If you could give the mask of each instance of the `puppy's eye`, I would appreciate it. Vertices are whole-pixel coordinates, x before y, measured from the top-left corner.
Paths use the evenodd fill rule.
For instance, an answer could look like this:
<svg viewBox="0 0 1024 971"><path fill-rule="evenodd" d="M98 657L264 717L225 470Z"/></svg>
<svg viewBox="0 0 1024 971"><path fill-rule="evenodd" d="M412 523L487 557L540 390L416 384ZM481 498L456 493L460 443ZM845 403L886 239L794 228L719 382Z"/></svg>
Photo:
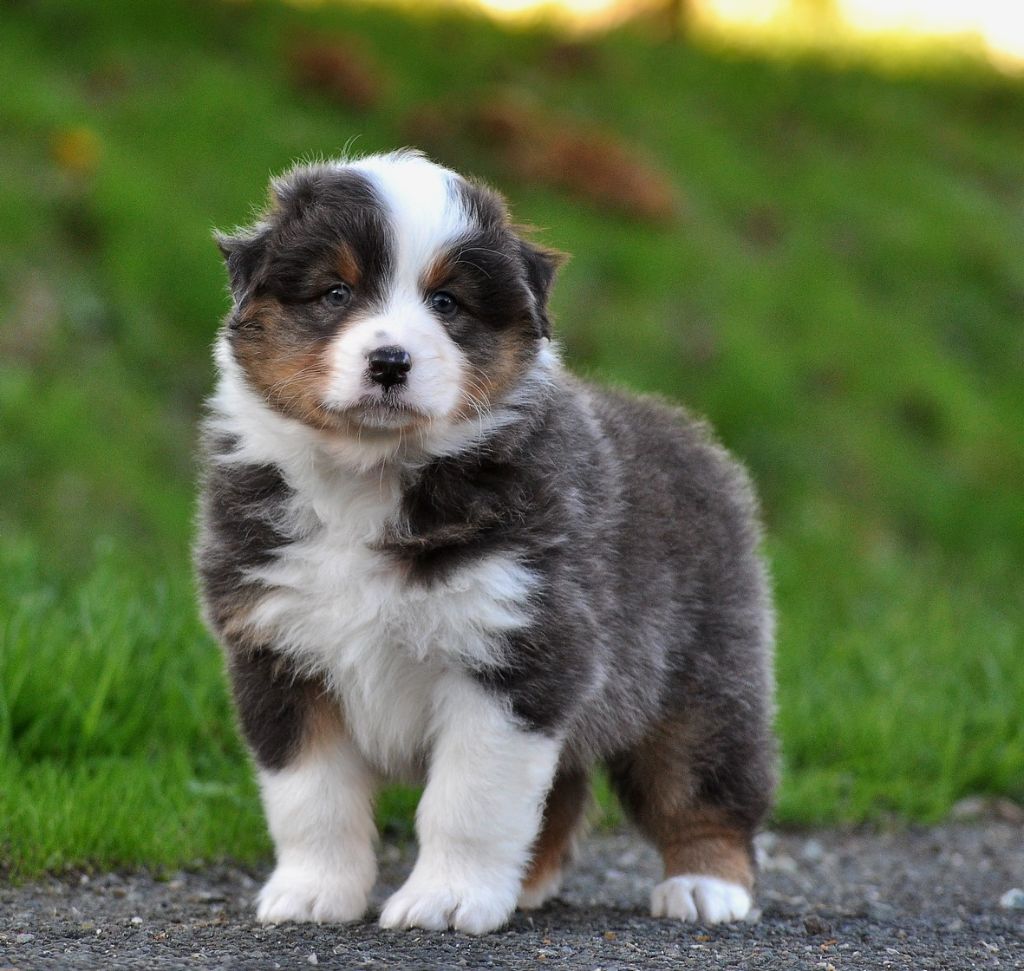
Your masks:
<svg viewBox="0 0 1024 971"><path fill-rule="evenodd" d="M438 291L429 296L429 304L431 308L441 316L450 316L458 309L458 304L454 296L450 293L446 291Z"/></svg>
<svg viewBox="0 0 1024 971"><path fill-rule="evenodd" d="M342 283L334 286L325 293L322 298L323 302L329 307L334 308L339 308L345 306L351 298L352 294L351 286Z"/></svg>

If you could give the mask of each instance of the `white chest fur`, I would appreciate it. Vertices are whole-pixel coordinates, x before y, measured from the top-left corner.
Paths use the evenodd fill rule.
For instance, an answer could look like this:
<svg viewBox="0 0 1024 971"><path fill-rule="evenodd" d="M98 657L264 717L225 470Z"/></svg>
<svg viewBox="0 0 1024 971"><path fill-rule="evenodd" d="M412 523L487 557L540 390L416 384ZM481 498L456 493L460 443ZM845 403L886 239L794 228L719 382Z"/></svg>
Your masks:
<svg viewBox="0 0 1024 971"><path fill-rule="evenodd" d="M387 458L394 452L367 442L326 441L313 430L273 411L247 387L223 338L216 349L221 378L211 406L210 426L235 444L215 461L261 464L271 463L281 469L294 495L282 526L295 539L278 550L272 562L253 573L268 589L249 617L276 649L292 657L301 670L322 676L343 707L346 724L363 755L385 774L406 776L418 769L436 722L435 704L444 675L454 667L498 661L504 633L529 623L529 600L537 578L511 554L483 557L431 586L410 583L394 561L373 549L387 523L398 518L401 496L398 475ZM460 425L440 437L437 454L473 439Z"/></svg>
<svg viewBox="0 0 1024 971"><path fill-rule="evenodd" d="M396 482L377 474L339 474L297 487L290 518L301 536L279 550L273 562L252 574L269 588L250 617L275 648L291 656L303 670L323 676L343 706L347 726L365 757L385 773L403 776L413 773L431 737L436 686L441 675L456 665L482 666L499 659L503 633L526 624L533 575L510 555L489 555L429 586L409 581L395 561L371 547L386 523L397 515L399 496Z"/></svg>

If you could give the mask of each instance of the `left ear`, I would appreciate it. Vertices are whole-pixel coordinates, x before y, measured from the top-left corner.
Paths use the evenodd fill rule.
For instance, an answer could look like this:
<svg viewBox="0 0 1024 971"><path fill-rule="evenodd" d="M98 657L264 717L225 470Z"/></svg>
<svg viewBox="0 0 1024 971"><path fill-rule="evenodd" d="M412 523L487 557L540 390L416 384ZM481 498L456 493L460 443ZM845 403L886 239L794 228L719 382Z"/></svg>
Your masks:
<svg viewBox="0 0 1024 971"><path fill-rule="evenodd" d="M266 232L258 226L247 230L241 230L232 235L215 232L214 239L224 259L228 273L232 294L236 302L240 303L245 295L255 275L264 255Z"/></svg>
<svg viewBox="0 0 1024 971"><path fill-rule="evenodd" d="M550 322L548 314L548 299L558 268L568 260L568 255L554 250L538 246L521 238L519 242L521 258L524 266L527 284L534 297L536 309L538 337L550 338L551 334Z"/></svg>

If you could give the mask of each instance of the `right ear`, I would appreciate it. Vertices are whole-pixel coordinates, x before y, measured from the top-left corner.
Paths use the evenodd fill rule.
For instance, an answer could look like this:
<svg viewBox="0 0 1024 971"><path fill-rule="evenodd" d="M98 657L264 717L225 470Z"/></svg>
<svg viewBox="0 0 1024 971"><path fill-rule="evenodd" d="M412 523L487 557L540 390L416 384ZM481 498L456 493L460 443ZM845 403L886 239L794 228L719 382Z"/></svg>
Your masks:
<svg viewBox="0 0 1024 971"><path fill-rule="evenodd" d="M264 252L265 232L257 229L239 231L233 234L214 232L214 239L225 261L230 283L232 294L236 302L240 302L251 286L260 264Z"/></svg>
<svg viewBox="0 0 1024 971"><path fill-rule="evenodd" d="M548 300L558 268L568 260L568 255L536 244L524 239L519 238L519 247L528 286L534 297L536 305L537 336L547 338L551 337L551 329L548 308Z"/></svg>

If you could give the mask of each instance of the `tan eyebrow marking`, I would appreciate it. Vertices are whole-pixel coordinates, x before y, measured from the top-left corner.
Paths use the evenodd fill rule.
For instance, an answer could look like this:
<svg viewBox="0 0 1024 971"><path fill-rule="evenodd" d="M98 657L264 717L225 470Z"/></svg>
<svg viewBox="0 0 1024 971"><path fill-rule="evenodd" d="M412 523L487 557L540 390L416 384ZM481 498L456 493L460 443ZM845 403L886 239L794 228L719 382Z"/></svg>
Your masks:
<svg viewBox="0 0 1024 971"><path fill-rule="evenodd" d="M356 285L361 281L362 272L359 262L352 248L348 243L344 242L338 248L335 265L341 279L352 286Z"/></svg>
<svg viewBox="0 0 1024 971"><path fill-rule="evenodd" d="M450 278L455 270L456 262L453 258L451 253L444 253L434 259L422 277L422 287L425 292L430 292L444 285Z"/></svg>

